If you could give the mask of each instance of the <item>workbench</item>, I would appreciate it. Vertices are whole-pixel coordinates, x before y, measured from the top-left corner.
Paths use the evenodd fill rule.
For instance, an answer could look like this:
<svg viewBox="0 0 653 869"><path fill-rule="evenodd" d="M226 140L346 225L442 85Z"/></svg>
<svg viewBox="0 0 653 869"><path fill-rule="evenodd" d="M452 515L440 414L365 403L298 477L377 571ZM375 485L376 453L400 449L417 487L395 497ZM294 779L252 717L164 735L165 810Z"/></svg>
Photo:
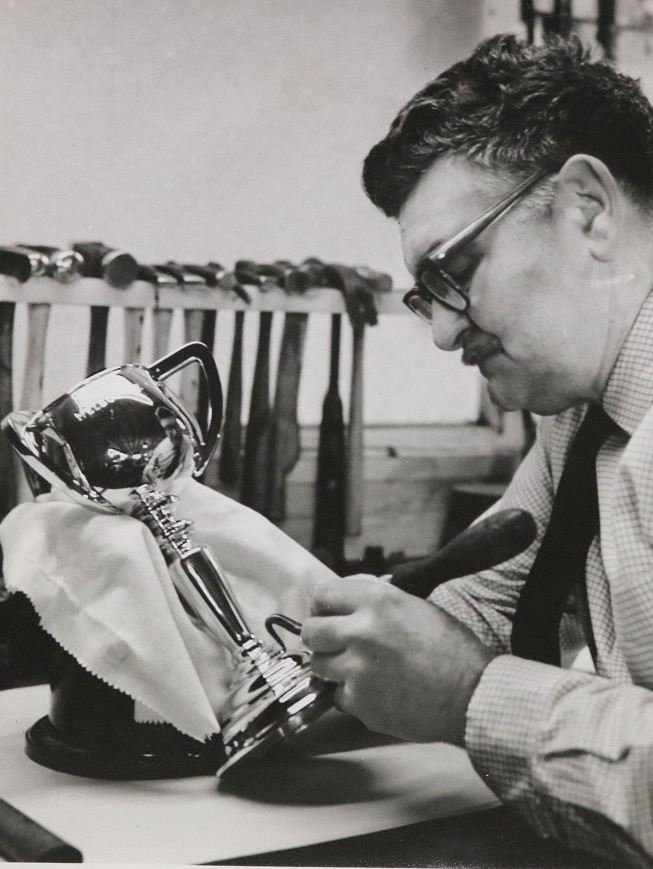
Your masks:
<svg viewBox="0 0 653 869"><path fill-rule="evenodd" d="M541 842L501 806L473 770L464 751L444 744L410 745L366 732L355 720L333 711L273 754L218 781L212 776L153 781L105 781L72 776L39 766L24 756L24 731L48 710L49 689L43 685L0 692L0 796L61 838L81 850L85 863L214 863L233 865L303 866L415 866L518 869L558 867L607 867L611 864Z"/></svg>

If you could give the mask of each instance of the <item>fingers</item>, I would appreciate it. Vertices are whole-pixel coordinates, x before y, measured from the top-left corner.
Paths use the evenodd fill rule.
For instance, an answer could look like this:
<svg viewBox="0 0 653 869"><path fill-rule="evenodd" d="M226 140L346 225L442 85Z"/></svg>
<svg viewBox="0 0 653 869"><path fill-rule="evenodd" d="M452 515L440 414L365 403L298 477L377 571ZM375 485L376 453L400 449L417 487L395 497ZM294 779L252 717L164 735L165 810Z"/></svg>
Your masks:
<svg viewBox="0 0 653 869"><path fill-rule="evenodd" d="M376 595L375 586L380 585L375 577L362 576L350 579L322 582L315 588L311 604L311 615L304 622L301 634L302 641L312 652L332 654L344 651L354 627L349 617L356 615L356 621L359 631L361 626L361 614L364 610L364 606Z"/></svg>
<svg viewBox="0 0 653 869"><path fill-rule="evenodd" d="M343 651L346 646L346 642L342 629L341 619L328 617L312 616L306 619L302 627L301 638L305 646L314 653L334 654Z"/></svg>
<svg viewBox="0 0 653 869"><path fill-rule="evenodd" d="M302 642L313 652L331 654L342 652L346 649L353 638L359 638L370 632L374 633L374 618L372 614L375 605L379 608L389 596L402 593L375 577L359 575L345 580L340 579L321 583L314 590L311 605L311 614L304 622L301 634Z"/></svg>
<svg viewBox="0 0 653 869"><path fill-rule="evenodd" d="M343 659L341 654L327 654L314 652L311 659L311 668L316 675L328 682L340 683L344 682L344 674L342 671Z"/></svg>
<svg viewBox="0 0 653 869"><path fill-rule="evenodd" d="M353 613L362 604L370 600L370 596L375 594L379 588L388 586L376 577L361 574L353 577L323 582L318 584L314 590L311 605L311 614L316 615L347 615Z"/></svg>
<svg viewBox="0 0 653 869"><path fill-rule="evenodd" d="M354 715L355 705L352 694L351 683L346 673L346 656L341 654L329 654L313 653L311 661L311 666L314 673L322 679L334 685L333 701L335 708Z"/></svg>

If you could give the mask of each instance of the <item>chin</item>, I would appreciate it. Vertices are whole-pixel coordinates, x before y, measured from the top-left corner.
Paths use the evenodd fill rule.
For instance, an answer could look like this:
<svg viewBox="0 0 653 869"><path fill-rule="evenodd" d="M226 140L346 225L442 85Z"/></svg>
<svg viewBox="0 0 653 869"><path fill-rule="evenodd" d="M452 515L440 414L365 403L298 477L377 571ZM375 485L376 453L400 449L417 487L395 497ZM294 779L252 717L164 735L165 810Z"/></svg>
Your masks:
<svg viewBox="0 0 653 869"><path fill-rule="evenodd" d="M493 403L505 412L518 411L527 411L542 416L551 416L566 410L578 402L570 399L563 399L560 395L549 394L523 394L518 396L513 393L503 392L498 389L494 389L490 383L488 389L489 395Z"/></svg>
<svg viewBox="0 0 653 869"><path fill-rule="evenodd" d="M521 398L514 394L514 391L507 388L502 388L502 384L489 379L487 381L488 394L493 404L502 410L507 412L528 409L523 402Z"/></svg>
<svg viewBox="0 0 653 869"><path fill-rule="evenodd" d="M534 391L519 385L502 382L498 379L488 379L487 383L489 396L492 402L503 411L510 412L525 410L540 415L551 415L559 412L567 408L570 404L561 401L560 397L540 390Z"/></svg>

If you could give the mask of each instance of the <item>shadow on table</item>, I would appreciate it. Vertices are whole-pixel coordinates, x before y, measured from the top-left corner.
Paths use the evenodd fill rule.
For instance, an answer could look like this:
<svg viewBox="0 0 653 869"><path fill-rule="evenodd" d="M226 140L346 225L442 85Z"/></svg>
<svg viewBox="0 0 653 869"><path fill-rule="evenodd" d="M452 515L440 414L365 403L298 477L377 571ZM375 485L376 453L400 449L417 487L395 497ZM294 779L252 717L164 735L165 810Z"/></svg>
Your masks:
<svg viewBox="0 0 653 869"><path fill-rule="evenodd" d="M396 743L395 739L368 731L358 720L331 709L321 718L267 755L251 763L244 763L220 779L219 788L221 792L253 801L281 805L334 805L388 798L388 783L374 781L373 776L362 769L360 763L348 760L345 754L362 749ZM269 788L271 779L275 781L274 789ZM328 756L338 753L338 757Z"/></svg>
<svg viewBox="0 0 653 869"><path fill-rule="evenodd" d="M501 806L458 816L430 820L379 832L308 846L229 860L229 865L251 866L360 867L431 867L435 869L624 869L616 864L604 861L595 856L565 849L543 841L505 807ZM346 752L368 747L391 744L398 740L370 732L355 719L333 710L265 758L244 765L220 781L219 790L248 799L276 804L327 805L335 802L355 802L363 796L366 801L375 798L377 784L362 774L360 765L347 763ZM279 770L274 794L269 789L271 765ZM387 796L387 784L378 783L378 799ZM339 757L324 757L337 752Z"/></svg>
<svg viewBox="0 0 653 869"><path fill-rule="evenodd" d="M359 867L429 867L436 869L624 869L623 865L601 860L596 856L560 848L541 840L503 806L456 817L432 820L375 833L305 847L265 853L228 861L230 865L250 866Z"/></svg>

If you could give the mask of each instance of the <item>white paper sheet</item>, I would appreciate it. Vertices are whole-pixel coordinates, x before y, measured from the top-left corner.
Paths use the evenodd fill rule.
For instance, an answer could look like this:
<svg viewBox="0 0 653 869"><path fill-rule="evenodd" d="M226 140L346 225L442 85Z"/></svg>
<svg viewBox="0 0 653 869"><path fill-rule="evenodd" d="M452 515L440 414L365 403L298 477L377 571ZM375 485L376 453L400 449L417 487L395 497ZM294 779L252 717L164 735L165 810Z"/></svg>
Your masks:
<svg viewBox="0 0 653 869"><path fill-rule="evenodd" d="M393 742L367 733L357 722L333 711L271 757L236 771L219 783L214 777L134 782L115 782L87 779L49 770L30 761L24 754L24 731L48 711L49 692L45 685L0 692L0 796L83 852L84 862L182 864L224 860L352 836L496 805L497 801L473 770L464 751L442 744L421 745Z"/></svg>

